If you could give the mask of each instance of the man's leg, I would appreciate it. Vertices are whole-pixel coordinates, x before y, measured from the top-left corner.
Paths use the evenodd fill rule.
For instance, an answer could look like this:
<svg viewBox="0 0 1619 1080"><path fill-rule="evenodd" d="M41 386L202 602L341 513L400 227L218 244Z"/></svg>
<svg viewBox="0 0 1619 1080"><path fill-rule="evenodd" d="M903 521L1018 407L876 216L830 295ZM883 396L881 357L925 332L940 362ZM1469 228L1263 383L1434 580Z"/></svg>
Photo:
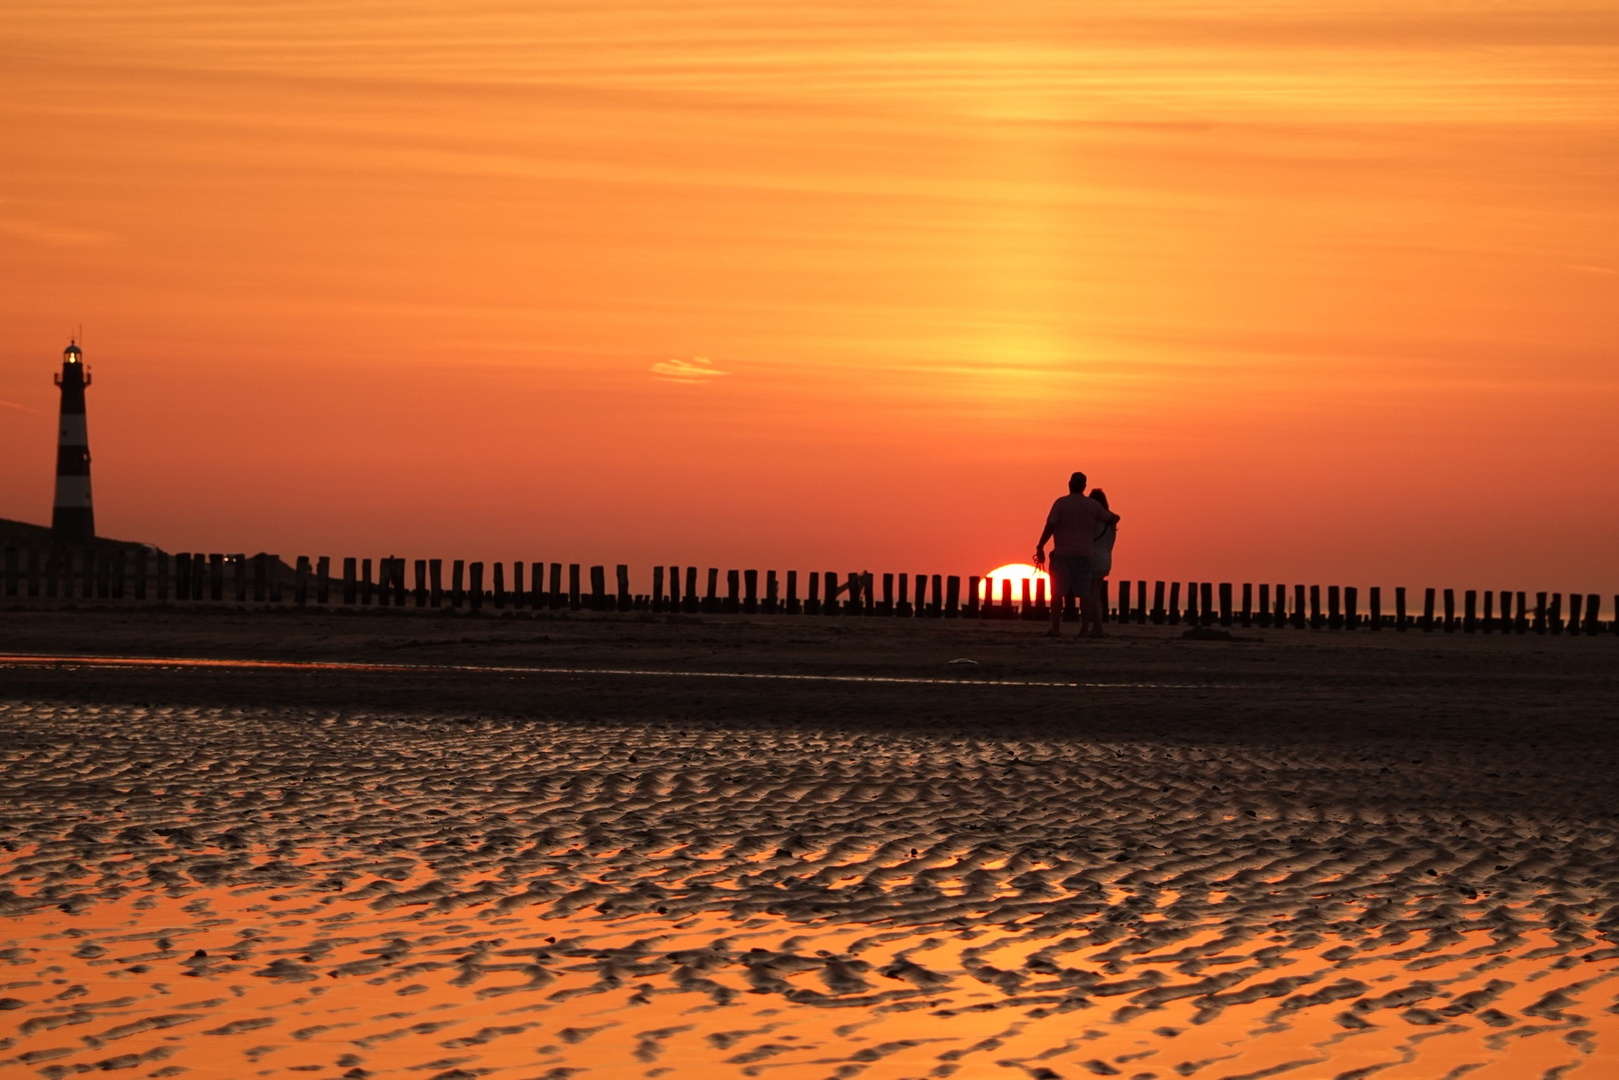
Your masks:
<svg viewBox="0 0 1619 1080"><path fill-rule="evenodd" d="M1052 637L1059 637L1063 603L1069 588L1068 575L1064 569L1059 566L1059 559L1054 553L1048 565L1051 610L1050 611L1050 628L1046 635Z"/></svg>

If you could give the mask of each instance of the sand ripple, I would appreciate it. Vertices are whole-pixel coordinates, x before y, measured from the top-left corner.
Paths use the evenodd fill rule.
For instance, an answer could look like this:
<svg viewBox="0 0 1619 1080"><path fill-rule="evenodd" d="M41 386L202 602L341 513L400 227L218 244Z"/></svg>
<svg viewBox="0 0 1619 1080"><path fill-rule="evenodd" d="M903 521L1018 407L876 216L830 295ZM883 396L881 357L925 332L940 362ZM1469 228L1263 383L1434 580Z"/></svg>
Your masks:
<svg viewBox="0 0 1619 1080"><path fill-rule="evenodd" d="M1609 823L1479 799L1464 755L1394 758L1393 751L1184 745L662 724L532 722L280 709L104 707L16 702L0 706L0 907L8 921L0 940L0 1067L58 1078L93 1067L163 1075L503 1076L638 1075L1157 1077L1513 1077L1611 1074L1619 968L1619 837Z"/></svg>

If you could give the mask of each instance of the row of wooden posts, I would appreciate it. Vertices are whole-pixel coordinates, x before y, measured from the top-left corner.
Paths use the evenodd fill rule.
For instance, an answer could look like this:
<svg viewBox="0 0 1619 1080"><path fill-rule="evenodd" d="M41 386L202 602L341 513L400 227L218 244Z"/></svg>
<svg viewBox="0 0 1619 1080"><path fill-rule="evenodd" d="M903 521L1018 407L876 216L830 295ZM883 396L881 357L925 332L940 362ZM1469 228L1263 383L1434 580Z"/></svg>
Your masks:
<svg viewBox="0 0 1619 1080"><path fill-rule="evenodd" d="M980 597L980 578L934 575L809 572L804 597L799 597L799 573L726 570L722 593L719 570L654 566L651 594L632 593L628 565L618 565L610 592L604 566L588 566L588 592L580 564L542 563L512 562L508 580L505 564L454 560L446 582L443 560L386 558L374 560L345 558L336 578L329 558L300 556L289 570L276 555L170 554L150 549L7 549L3 550L3 590L5 597L276 604L413 607L428 609L513 609L1045 619L1050 615L1044 580L1022 581L1015 597L1011 580L1001 579L999 596ZM1192 582L1174 582L1154 581L1149 605L1148 582L1123 580L1103 586L1102 606L1106 621L1200 626L1534 633L1619 633L1619 619L1600 620L1601 595L1570 593L1565 616L1562 593L1467 591L1425 589L1418 614L1403 587L1395 589L1392 610L1385 610L1381 588L1369 588L1364 612L1356 587L1297 585L1289 586L1243 583L1238 596L1232 583ZM1077 618L1072 597L1065 599L1065 618Z"/></svg>

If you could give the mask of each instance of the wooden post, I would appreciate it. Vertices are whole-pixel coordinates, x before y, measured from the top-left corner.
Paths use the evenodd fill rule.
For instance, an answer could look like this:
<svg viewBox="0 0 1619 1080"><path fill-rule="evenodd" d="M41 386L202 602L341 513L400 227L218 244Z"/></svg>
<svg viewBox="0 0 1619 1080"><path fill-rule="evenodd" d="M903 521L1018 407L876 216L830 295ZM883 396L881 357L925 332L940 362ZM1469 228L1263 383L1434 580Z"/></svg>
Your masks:
<svg viewBox="0 0 1619 1080"><path fill-rule="evenodd" d="M1499 593L1501 606L1499 621L1499 628L1503 634L1510 634L1514 632L1514 618L1513 593L1509 590L1503 590Z"/></svg>
<svg viewBox="0 0 1619 1080"><path fill-rule="evenodd" d="M781 612L778 574L777 570L768 570L766 576L766 592L764 604L764 613L773 615Z"/></svg>
<svg viewBox="0 0 1619 1080"><path fill-rule="evenodd" d="M924 618L929 615L928 604L928 576L924 574L914 574L913 578L914 586L914 613L917 618ZM1025 607L1028 598L1025 596Z"/></svg>
<svg viewBox="0 0 1619 1080"><path fill-rule="evenodd" d="M1480 627L1481 631L1486 634L1493 633L1494 629L1494 590L1486 590L1483 594L1483 606Z"/></svg>
<svg viewBox="0 0 1619 1080"><path fill-rule="evenodd" d="M353 557L345 557L343 564L343 579L342 602L346 605L354 605L357 601L357 560Z"/></svg>
<svg viewBox="0 0 1619 1080"><path fill-rule="evenodd" d="M1547 610L1547 600L1548 594L1544 592L1537 592L1533 628L1535 634L1544 634L1548 631Z"/></svg>
<svg viewBox="0 0 1619 1080"><path fill-rule="evenodd" d="M980 596L981 580L979 576L974 575L968 577L967 588L967 595L965 613L966 617L974 619L980 618L985 605L982 605Z"/></svg>
<svg viewBox="0 0 1619 1080"><path fill-rule="evenodd" d="M475 614L481 610L484 597L484 563L480 561L471 561L468 566L468 586L467 595L470 611Z"/></svg>
<svg viewBox="0 0 1619 1080"><path fill-rule="evenodd" d="M1169 625L1178 625L1181 619L1180 598L1181 584L1177 581L1171 581L1169 585L1169 602L1167 610L1167 621Z"/></svg>
<svg viewBox="0 0 1619 1080"><path fill-rule="evenodd" d="M1374 631L1382 631L1381 589L1374 586L1369 589L1369 628Z"/></svg>
<svg viewBox="0 0 1619 1080"><path fill-rule="evenodd" d="M1233 605L1233 588L1231 583L1219 583L1219 602L1220 608L1219 621L1221 626L1228 627L1232 625Z"/></svg>
<svg viewBox="0 0 1619 1080"><path fill-rule="evenodd" d="M894 583L895 575L891 573L884 573L882 580L882 599L878 608L879 615L892 616L894 612Z"/></svg>
<svg viewBox="0 0 1619 1080"><path fill-rule="evenodd" d="M896 614L903 617L908 617L914 612L909 599L909 573L899 573L898 578L898 599L896 609Z"/></svg>
<svg viewBox="0 0 1619 1080"><path fill-rule="evenodd" d="M563 605L564 600L563 579L563 564L554 562L550 564L549 573L548 606L552 609L560 609Z"/></svg>
<svg viewBox="0 0 1619 1080"><path fill-rule="evenodd" d="M1548 628L1553 635L1560 635L1563 631L1563 624L1561 616L1562 594L1558 592L1551 594L1551 602L1547 610L1547 622Z"/></svg>
<svg viewBox="0 0 1619 1080"><path fill-rule="evenodd" d="M524 580L524 560L514 560L512 566L512 605L515 610L521 610L524 606L526 592Z"/></svg>
<svg viewBox="0 0 1619 1080"><path fill-rule="evenodd" d="M414 606L419 609L426 608L428 601L428 562L424 559L416 559L413 566L414 576L414 587L413 594Z"/></svg>
<svg viewBox="0 0 1619 1080"><path fill-rule="evenodd" d="M756 569L744 570L744 589L743 610L745 614L757 614L759 609L758 596L758 579L759 575Z"/></svg>
<svg viewBox="0 0 1619 1080"><path fill-rule="evenodd" d="M1130 599L1132 591L1132 584L1130 580L1121 578L1118 585L1118 592L1117 609L1115 615L1115 621L1122 624L1130 621Z"/></svg>
<svg viewBox="0 0 1619 1080"><path fill-rule="evenodd" d="M726 579L727 591L722 610L727 613L734 614L740 613L742 605L741 592L741 576L738 570L731 569L726 571Z"/></svg>
<svg viewBox="0 0 1619 1080"><path fill-rule="evenodd" d="M1516 614L1514 622L1514 629L1516 633L1521 634L1527 633L1530 628L1530 620L1525 591L1520 591L1515 594L1515 606Z"/></svg>
<svg viewBox="0 0 1619 1080"><path fill-rule="evenodd" d="M1569 617L1567 625L1568 632L1572 635L1577 635L1582 628L1581 623L1583 599L1583 595L1572 591L1569 595Z"/></svg>
<svg viewBox="0 0 1619 1080"><path fill-rule="evenodd" d="M568 564L568 571L567 604L568 610L578 611L583 609L581 574L581 564Z"/></svg>
<svg viewBox="0 0 1619 1080"><path fill-rule="evenodd" d="M718 568L707 568L706 589L702 599L701 610L706 613L717 613L721 607L718 592Z"/></svg>
<svg viewBox="0 0 1619 1080"><path fill-rule="evenodd" d="M1244 628L1251 628L1253 621L1253 583L1243 583L1242 590L1242 604L1240 614L1240 626Z"/></svg>
<svg viewBox="0 0 1619 1080"><path fill-rule="evenodd" d="M1307 597L1307 586L1297 583L1294 587L1294 609L1292 620L1293 626L1298 629L1306 629L1310 624ZM1316 607L1319 608L1319 601Z"/></svg>
<svg viewBox="0 0 1619 1080"><path fill-rule="evenodd" d="M688 566L685 571L685 583L683 603L683 610L689 613L697 613L700 609L697 579L698 571L695 566Z"/></svg>
<svg viewBox="0 0 1619 1080"><path fill-rule="evenodd" d="M542 610L547 606L545 586L545 578L546 564L542 561L531 562L530 571L530 608L536 611Z"/></svg>
<svg viewBox="0 0 1619 1080"><path fill-rule="evenodd" d="M1599 633L1599 616L1600 594L1588 594L1586 608L1586 634L1595 635Z"/></svg>
<svg viewBox="0 0 1619 1080"><path fill-rule="evenodd" d="M590 584L591 590L590 609L596 611L607 610L610 606L608 601L604 566L590 566Z"/></svg>
<svg viewBox="0 0 1619 1080"><path fill-rule="evenodd" d="M787 614L801 614L802 607L797 594L797 570L788 570L787 575Z"/></svg>
<svg viewBox="0 0 1619 1080"><path fill-rule="evenodd" d="M465 586L466 565L464 560L452 560L450 597L452 609L460 609L467 601L467 594Z"/></svg>
<svg viewBox="0 0 1619 1080"><path fill-rule="evenodd" d="M171 575L168 554L161 549L153 548L152 553L151 585L153 599L160 604L167 604L170 598Z"/></svg>
<svg viewBox="0 0 1619 1080"><path fill-rule="evenodd" d="M1358 610L1358 590L1353 586L1344 588L1345 626L1347 630L1356 630L1359 621Z"/></svg>
<svg viewBox="0 0 1619 1080"><path fill-rule="evenodd" d="M208 557L208 593L211 600L216 602L224 600L225 555L217 553L210 553Z"/></svg>
<svg viewBox="0 0 1619 1080"><path fill-rule="evenodd" d="M952 575L946 578L946 594L944 616L953 619L961 616L961 589L962 581L960 576Z"/></svg>
<svg viewBox="0 0 1619 1080"><path fill-rule="evenodd" d="M370 606L373 602L372 560L364 557L361 561L360 594L362 606Z"/></svg>
<svg viewBox="0 0 1619 1080"><path fill-rule="evenodd" d="M1464 612L1462 628L1465 633L1474 633L1477 629L1477 590L1466 590L1464 594Z"/></svg>
<svg viewBox="0 0 1619 1080"><path fill-rule="evenodd" d="M1433 588L1425 588L1423 612L1419 625L1424 632L1432 632L1435 627L1435 601L1436 593Z"/></svg>
<svg viewBox="0 0 1619 1080"><path fill-rule="evenodd" d="M1453 589L1445 589L1443 593L1444 612L1443 625L1444 632L1449 633L1454 632L1457 624L1455 614L1455 595Z"/></svg>
<svg viewBox="0 0 1619 1080"><path fill-rule="evenodd" d="M300 608L307 606L311 566L309 557L305 555L298 555L296 561L295 569L294 602Z"/></svg>
<svg viewBox="0 0 1619 1080"><path fill-rule="evenodd" d="M1257 622L1262 627L1269 627L1271 623L1270 598L1270 583L1259 583L1258 588L1258 611Z"/></svg>
<svg viewBox="0 0 1619 1080"><path fill-rule="evenodd" d="M324 605L329 603L330 597L331 576L330 569L330 558L325 555L318 557L316 573L317 593L316 599L318 604Z"/></svg>
<svg viewBox="0 0 1619 1080"><path fill-rule="evenodd" d="M427 582L426 587L426 602L431 608L436 609L442 607L443 597L442 559L428 559L426 563Z"/></svg>
<svg viewBox="0 0 1619 1080"><path fill-rule="evenodd" d="M1308 624L1311 629L1318 630L1324 626L1325 618L1323 612L1320 585L1310 585L1309 590L1309 603L1310 607Z"/></svg>
<svg viewBox="0 0 1619 1080"><path fill-rule="evenodd" d="M652 609L654 613L662 613L664 609L664 585L665 567L659 563L653 567L653 580Z"/></svg>
<svg viewBox="0 0 1619 1080"><path fill-rule="evenodd" d="M1328 604L1327 625L1329 629L1338 630L1342 628L1342 619L1340 586L1328 586Z"/></svg>
<svg viewBox="0 0 1619 1080"><path fill-rule="evenodd" d="M617 603L617 609L622 612L631 611L634 607L634 598L630 588L629 571L627 564L615 564L615 575L618 594Z"/></svg>
<svg viewBox="0 0 1619 1080"><path fill-rule="evenodd" d="M928 609L929 618L940 618L943 613L943 575L936 574L931 577L931 599Z"/></svg>
<svg viewBox="0 0 1619 1080"><path fill-rule="evenodd" d="M1162 625L1166 622L1169 613L1166 608L1166 582L1159 580L1154 583L1152 607L1150 614L1150 620L1155 625Z"/></svg>
<svg viewBox="0 0 1619 1080"><path fill-rule="evenodd" d="M804 613L808 615L819 615L821 611L820 590L820 572L811 571L809 575L807 596L804 606Z"/></svg>
<svg viewBox="0 0 1619 1080"><path fill-rule="evenodd" d="M492 566L493 587L492 592L493 606L497 609L504 609L506 600L506 593L504 569L504 564L500 561L495 561Z"/></svg>

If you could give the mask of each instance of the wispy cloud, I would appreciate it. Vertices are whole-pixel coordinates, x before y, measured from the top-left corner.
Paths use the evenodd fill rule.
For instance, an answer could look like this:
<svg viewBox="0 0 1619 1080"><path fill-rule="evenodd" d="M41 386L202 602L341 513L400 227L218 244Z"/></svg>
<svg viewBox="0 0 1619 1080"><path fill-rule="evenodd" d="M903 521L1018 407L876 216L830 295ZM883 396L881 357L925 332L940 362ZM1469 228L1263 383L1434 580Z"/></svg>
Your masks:
<svg viewBox="0 0 1619 1080"><path fill-rule="evenodd" d="M22 404L0 399L0 406L8 407L14 409L31 413L38 415L42 415L39 410L33 408Z"/></svg>
<svg viewBox="0 0 1619 1080"><path fill-rule="evenodd" d="M714 367L708 358L694 357L689 359L674 358L653 364L650 369L656 378L663 381L686 383L703 383L728 373Z"/></svg>

